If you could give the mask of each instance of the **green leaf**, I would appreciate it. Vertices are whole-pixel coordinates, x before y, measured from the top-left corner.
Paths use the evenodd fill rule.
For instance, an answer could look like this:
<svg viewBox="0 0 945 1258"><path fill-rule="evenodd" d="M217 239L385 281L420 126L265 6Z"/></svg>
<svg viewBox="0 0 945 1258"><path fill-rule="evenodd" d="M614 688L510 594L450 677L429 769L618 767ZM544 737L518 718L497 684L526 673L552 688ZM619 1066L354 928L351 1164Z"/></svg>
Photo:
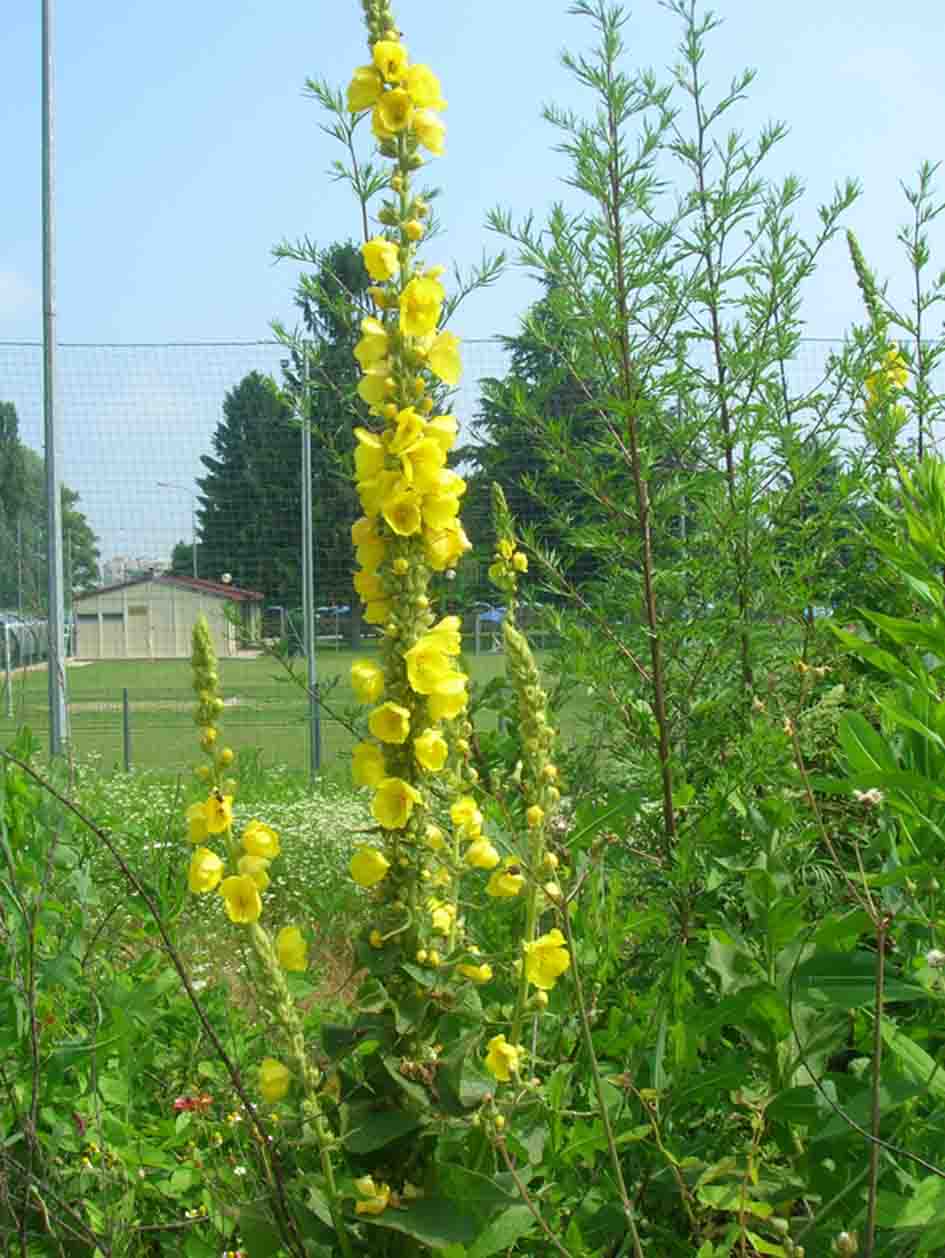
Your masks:
<svg viewBox="0 0 945 1258"><path fill-rule="evenodd" d="M761 1254L777 1256L775 1258L784 1258L786 1252L782 1245L766 1240L755 1233L746 1229L746 1233L747 1237L757 1252Z"/></svg>
<svg viewBox="0 0 945 1258"><path fill-rule="evenodd" d="M802 963L795 972L794 985L795 994L809 1003L827 1003L840 1008L851 1009L875 1002L875 955L867 952L846 953L820 951ZM927 994L922 988L890 977L884 981L884 999L891 1001L913 1001L927 998Z"/></svg>
<svg viewBox="0 0 945 1258"><path fill-rule="evenodd" d="M896 771L899 767L888 744L859 712L850 712L845 715L838 727L838 737L853 773L864 771Z"/></svg>
<svg viewBox="0 0 945 1258"><path fill-rule="evenodd" d="M422 1198L403 1208L385 1210L382 1214L374 1216L360 1216L358 1221L372 1227L394 1231L410 1236L435 1250L442 1250L452 1245L469 1246L476 1238L482 1223L468 1210L465 1202L441 1198Z"/></svg>
<svg viewBox="0 0 945 1258"><path fill-rule="evenodd" d="M885 1043L895 1058L902 1073L913 1082L923 1085L936 1100L945 1101L945 1071L928 1053L895 1026L891 1020L883 1018L881 1025L881 1033Z"/></svg>
<svg viewBox="0 0 945 1258"><path fill-rule="evenodd" d="M525 1236L536 1226L534 1218L529 1208L522 1204L510 1207L490 1222L468 1251L468 1258L487 1258L511 1247L520 1239Z"/></svg>
<svg viewBox="0 0 945 1258"><path fill-rule="evenodd" d="M383 1148L417 1129L420 1123L418 1118L398 1110L375 1110L365 1105L347 1106L348 1131L344 1139L345 1147L354 1154L367 1154Z"/></svg>
<svg viewBox="0 0 945 1258"><path fill-rule="evenodd" d="M877 1220L880 1226L892 1228L924 1228L941 1221L945 1214L945 1181L935 1176L929 1176L923 1180L912 1198L903 1198L891 1192L879 1191L877 1203Z"/></svg>

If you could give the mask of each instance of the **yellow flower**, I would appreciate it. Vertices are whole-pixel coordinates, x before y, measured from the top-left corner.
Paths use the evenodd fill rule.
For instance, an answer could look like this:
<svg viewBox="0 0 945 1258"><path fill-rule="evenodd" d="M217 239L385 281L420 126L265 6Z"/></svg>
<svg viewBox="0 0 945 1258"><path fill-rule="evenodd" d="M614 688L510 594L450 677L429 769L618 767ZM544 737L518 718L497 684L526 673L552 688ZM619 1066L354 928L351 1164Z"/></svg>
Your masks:
<svg viewBox="0 0 945 1258"><path fill-rule="evenodd" d="M383 405L389 393L390 365L385 359L373 364L362 377L357 386L357 393L374 412Z"/></svg>
<svg viewBox="0 0 945 1258"><path fill-rule="evenodd" d="M374 108L373 129L376 136L382 139L388 139L410 126L414 115L414 107L409 95L405 90L398 88L384 93Z"/></svg>
<svg viewBox="0 0 945 1258"><path fill-rule="evenodd" d="M885 353L880 369L870 375L866 380L868 394L871 402L875 402L883 392L887 394L901 391L908 382L908 367L899 350L894 347Z"/></svg>
<svg viewBox="0 0 945 1258"><path fill-rule="evenodd" d="M432 695L442 683L454 675L452 663L441 641L434 634L425 634L410 648L404 652L408 681L412 690L417 694Z"/></svg>
<svg viewBox="0 0 945 1258"><path fill-rule="evenodd" d="M381 282L389 280L397 274L399 267L398 251L395 244L383 237L374 237L361 246L362 254L365 266L371 278Z"/></svg>
<svg viewBox="0 0 945 1258"><path fill-rule="evenodd" d="M432 438L425 438L420 441L407 453L400 457L405 477L417 494L425 495L436 489L439 479L439 474L445 463L446 455L439 442Z"/></svg>
<svg viewBox="0 0 945 1258"><path fill-rule="evenodd" d="M476 836L480 833L483 823L483 816L474 799L470 796L462 796L451 805L450 812L451 820L456 827L470 837Z"/></svg>
<svg viewBox="0 0 945 1258"><path fill-rule="evenodd" d="M444 453L448 453L455 443L458 433L458 422L455 416L451 414L442 414L431 418L427 423L426 435L430 436L439 441L444 450Z"/></svg>
<svg viewBox="0 0 945 1258"><path fill-rule="evenodd" d="M224 879L219 889L224 899L227 913L232 922L242 924L249 924L258 920L262 911L262 904L258 888L253 878L246 875L235 875Z"/></svg>
<svg viewBox="0 0 945 1258"><path fill-rule="evenodd" d="M361 1199L356 1202L355 1207L356 1214L363 1215L379 1215L386 1209L389 1203L391 1192L389 1186L385 1183L376 1184L371 1176L365 1176L355 1180L355 1187Z"/></svg>
<svg viewBox="0 0 945 1258"><path fill-rule="evenodd" d="M390 599L372 601L366 604L363 614L364 622L371 625L385 625L391 617L392 603Z"/></svg>
<svg viewBox="0 0 945 1258"><path fill-rule="evenodd" d="M526 573L528 570L528 558L523 552L517 551L512 555L512 566L514 570L520 573Z"/></svg>
<svg viewBox="0 0 945 1258"><path fill-rule="evenodd" d="M423 731L414 741L413 745L415 757L420 766L430 772L438 773L442 770L448 758L448 746L442 735L437 730L430 728Z"/></svg>
<svg viewBox="0 0 945 1258"><path fill-rule="evenodd" d="M376 572L363 570L355 573L353 583L356 590L363 602L377 601L387 597L383 582Z"/></svg>
<svg viewBox="0 0 945 1258"><path fill-rule="evenodd" d="M429 529L440 530L450 527L455 519L459 512L459 498L453 495L426 494L423 498L421 510L424 525Z"/></svg>
<svg viewBox="0 0 945 1258"><path fill-rule="evenodd" d="M483 984L490 981L493 976L493 971L491 967L487 962L479 965L461 964L456 968L460 974L477 984Z"/></svg>
<svg viewBox="0 0 945 1258"><path fill-rule="evenodd" d="M427 906L431 915L432 928L436 933L445 935L449 933L456 916L456 907L448 902L431 899Z"/></svg>
<svg viewBox="0 0 945 1258"><path fill-rule="evenodd" d="M361 846L351 859L349 868L352 879L360 886L366 888L372 887L384 879L390 867L389 863L381 851L373 847Z"/></svg>
<svg viewBox="0 0 945 1258"><path fill-rule="evenodd" d="M458 520L452 520L449 524L435 530L424 530L423 538L426 557L430 567L437 571L443 571L454 566L464 554L473 546Z"/></svg>
<svg viewBox="0 0 945 1258"><path fill-rule="evenodd" d="M445 839L442 830L434 824L430 823L426 827L424 835L424 842L434 851L441 851L445 846Z"/></svg>
<svg viewBox="0 0 945 1258"><path fill-rule="evenodd" d="M280 929L276 937L275 945L278 961L282 968L288 971L300 972L306 970L308 961L306 940L297 926L287 926Z"/></svg>
<svg viewBox="0 0 945 1258"><path fill-rule="evenodd" d="M537 828L541 826L544 821L545 816L544 811L539 805L535 804L527 808L526 815L527 825L531 828Z"/></svg>
<svg viewBox="0 0 945 1258"><path fill-rule="evenodd" d="M267 1103L273 1104L283 1099L289 1090L291 1076L288 1068L278 1061L268 1057L263 1059L259 1069L258 1081L260 1094Z"/></svg>
<svg viewBox="0 0 945 1258"><path fill-rule="evenodd" d="M260 892L265 891L271 882L267 872L270 861L262 857L246 854L239 859L238 864L239 873L251 878Z"/></svg>
<svg viewBox="0 0 945 1258"><path fill-rule="evenodd" d="M419 804L422 798L419 792L407 782L399 778L393 777L382 780L378 786L372 804L372 815L384 829L399 829L404 827L409 819L415 805Z"/></svg>
<svg viewBox="0 0 945 1258"><path fill-rule="evenodd" d="M473 841L466 851L464 860L471 867L486 870L492 870L499 864L500 858L499 853L491 842L484 837L479 837Z"/></svg>
<svg viewBox="0 0 945 1258"><path fill-rule="evenodd" d="M188 825L188 836L191 842L201 842L208 837L206 803L196 803L189 806L186 811L186 817Z"/></svg>
<svg viewBox="0 0 945 1258"><path fill-rule="evenodd" d="M396 427L388 446L390 453L398 456L408 452L425 436L426 422L417 413L414 407L407 407L400 410L396 416Z"/></svg>
<svg viewBox="0 0 945 1258"><path fill-rule="evenodd" d="M223 861L211 850L205 847L199 847L194 850L191 860L188 873L188 884L191 891L196 894L201 894L214 890L221 880L224 867Z"/></svg>
<svg viewBox="0 0 945 1258"><path fill-rule="evenodd" d="M432 372L445 383L451 386L458 385L462 372L462 365L459 351L460 339L446 330L438 335L429 351L427 361Z"/></svg>
<svg viewBox="0 0 945 1258"><path fill-rule="evenodd" d="M362 336L355 347L354 354L362 368L366 370L375 363L387 357L389 346L389 339L383 324L374 317L365 317L361 324Z"/></svg>
<svg viewBox="0 0 945 1258"><path fill-rule="evenodd" d="M347 90L347 107L349 112L358 112L372 107L378 100L383 90L383 82L380 72L373 66L360 66L355 69Z"/></svg>
<svg viewBox="0 0 945 1258"><path fill-rule="evenodd" d="M413 490L406 490L387 498L382 505L382 514L392 531L400 536L410 536L421 531L422 523L419 496Z"/></svg>
<svg viewBox="0 0 945 1258"><path fill-rule="evenodd" d="M426 229L421 221L417 219L411 219L404 224L404 232L410 242L418 242L423 238Z"/></svg>
<svg viewBox="0 0 945 1258"><path fill-rule="evenodd" d="M366 704L377 702L383 693L385 683L383 670L369 659L358 659L352 662L350 674L352 687L359 702Z"/></svg>
<svg viewBox="0 0 945 1258"><path fill-rule="evenodd" d="M208 834L213 835L223 833L232 825L232 795L226 795L216 792L209 797L205 805L206 826Z"/></svg>
<svg viewBox="0 0 945 1258"><path fill-rule="evenodd" d="M409 489L408 485L400 473L392 469L387 469L380 472L369 481L359 482L357 488L363 506L370 514L381 513L386 502Z"/></svg>
<svg viewBox="0 0 945 1258"><path fill-rule="evenodd" d="M525 971L528 981L539 989L546 990L553 988L557 980L570 967L570 957L561 931L556 928L534 941L523 945L525 956Z"/></svg>
<svg viewBox="0 0 945 1258"><path fill-rule="evenodd" d="M276 858L280 853L280 846L277 832L267 825L253 818L244 829L241 839L242 845L248 854L271 860Z"/></svg>
<svg viewBox="0 0 945 1258"><path fill-rule="evenodd" d="M428 713L431 720L435 721L455 719L467 706L468 698L466 687L466 679L461 673L453 673L441 682L433 693L428 696Z"/></svg>
<svg viewBox="0 0 945 1258"><path fill-rule="evenodd" d="M500 558L506 560L511 560L515 550L514 543L505 537L499 540L497 547L497 553Z"/></svg>
<svg viewBox="0 0 945 1258"><path fill-rule="evenodd" d="M379 40L374 44L372 53L374 65L388 83L400 82L407 74L408 56L406 47L397 40Z"/></svg>
<svg viewBox="0 0 945 1258"><path fill-rule="evenodd" d="M386 772L385 760L382 750L373 743L361 742L354 747L352 761L352 775L356 785L363 786L375 787L384 779Z"/></svg>
<svg viewBox="0 0 945 1258"><path fill-rule="evenodd" d="M494 898L512 898L518 895L525 884L525 878L519 871L518 863L515 858L507 857L501 870L496 870L491 876L486 887L487 894Z"/></svg>
<svg viewBox="0 0 945 1258"><path fill-rule="evenodd" d="M351 540L356 547L384 542L377 530L377 520L367 516L361 516L351 527Z"/></svg>
<svg viewBox="0 0 945 1258"><path fill-rule="evenodd" d="M420 144L435 156L441 156L445 150L445 138L446 128L441 118L430 109L419 108L414 110L412 120L412 128Z"/></svg>
<svg viewBox="0 0 945 1258"><path fill-rule="evenodd" d="M426 64L417 64L409 67L406 73L405 87L414 105L421 108L446 109L446 102L442 97L441 85L435 73Z"/></svg>
<svg viewBox="0 0 945 1258"><path fill-rule="evenodd" d="M362 427L354 429L354 435L358 443L355 450L355 458L356 476L359 481L371 479L384 469L385 452L384 447L378 435Z"/></svg>
<svg viewBox="0 0 945 1258"><path fill-rule="evenodd" d="M435 637L441 648L449 655L456 656L462 652L461 627L461 621L458 615L446 615L437 622L430 631L430 635Z"/></svg>
<svg viewBox="0 0 945 1258"><path fill-rule="evenodd" d="M407 740L410 728L410 713L408 709L388 701L371 712L368 723L370 731L380 742L401 745Z"/></svg>
<svg viewBox="0 0 945 1258"><path fill-rule="evenodd" d="M442 285L436 280L423 276L415 276L406 285L400 297L400 329L404 335L422 337L434 331L438 323L445 294Z"/></svg>
<svg viewBox="0 0 945 1258"><path fill-rule="evenodd" d="M521 1049L507 1042L504 1035L500 1034L489 1040L485 1064L490 1073L500 1082L506 1082L510 1081L512 1074L518 1074L520 1067Z"/></svg>

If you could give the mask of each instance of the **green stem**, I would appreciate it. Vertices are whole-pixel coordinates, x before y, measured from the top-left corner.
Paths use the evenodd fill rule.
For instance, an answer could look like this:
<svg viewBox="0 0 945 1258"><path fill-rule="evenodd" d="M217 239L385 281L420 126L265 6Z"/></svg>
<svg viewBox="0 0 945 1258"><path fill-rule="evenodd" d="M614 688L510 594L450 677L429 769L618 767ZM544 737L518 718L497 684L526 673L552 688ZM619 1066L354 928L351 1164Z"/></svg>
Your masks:
<svg viewBox="0 0 945 1258"><path fill-rule="evenodd" d="M878 1189L878 1176L880 1145L879 1139L882 1114L881 1099L881 1068L883 1048L882 1025L884 1002L885 954L889 919L885 917L878 919L876 927L877 953L875 971L875 1017L872 1060L871 1116L867 1216L864 1258L873 1258L875 1250L876 1216Z"/></svg>

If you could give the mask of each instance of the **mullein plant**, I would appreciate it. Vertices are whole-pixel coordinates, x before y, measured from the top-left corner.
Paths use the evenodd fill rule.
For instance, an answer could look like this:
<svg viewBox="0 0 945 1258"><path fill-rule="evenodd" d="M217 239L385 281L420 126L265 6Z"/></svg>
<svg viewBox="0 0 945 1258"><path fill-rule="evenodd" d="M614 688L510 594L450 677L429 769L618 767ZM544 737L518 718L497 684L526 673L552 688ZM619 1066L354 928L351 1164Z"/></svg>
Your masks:
<svg viewBox="0 0 945 1258"><path fill-rule="evenodd" d="M297 1098L305 1130L318 1150L322 1174L315 1193L334 1234L332 1253L364 1252L365 1224L392 1230L367 1240L372 1254L414 1254L431 1239L429 1213L435 1201L451 1203L449 1240L469 1244L503 1205L502 1198L472 1212L456 1197L455 1162L473 1156L480 1171L496 1164L508 1117L538 1083L526 1070L525 1019L541 1015L556 984L571 967L571 952L560 929L539 930L543 913L557 913L566 903L546 840L560 797L547 704L533 655L514 618L516 582L529 564L516 545L505 499L496 499L498 546L490 574L510 605L503 632L511 680L518 695L523 743L521 807L490 837L471 755L468 679L461 667L461 620L433 612L434 574L451 574L470 545L458 516L466 482L446 464L459 432L456 416L438 411L435 399L461 379L460 339L441 326L449 304L438 267L424 264L418 254L431 225L429 206L411 185L428 158L443 153L442 88L431 67L411 61L385 0L364 0L370 61L354 70L345 101L355 120L369 114L380 156L390 163L376 233L361 248L374 312L364 318L355 354L361 374L357 389L374 422L356 429L355 482L363 513L352 527L365 620L382 631L379 656L354 660L350 676L357 700L369 706L368 736L353 749L354 782L370 790L374 827L350 858L350 877L373 898L369 922L355 952L367 975L356 998L353 1026L325 1035L324 1051L333 1063L324 1076L316 1067L284 974L308 966L304 935L291 925L272 938L261 923L271 864L280 853L278 834L253 820L236 836L232 807L233 785L222 778L232 754L218 749L219 677L208 627L203 620L195 628L193 667L207 797L189 808L186 819L194 849L189 882L195 894L219 893L229 920L248 931L280 1046L259 1063L258 1092L269 1105ZM522 929L511 956L484 956L464 908L478 892L521 909ZM514 998L484 1013L480 990L504 979ZM510 1172L507 1208L525 1184ZM445 1160L455 1163L451 1179L441 1173Z"/></svg>

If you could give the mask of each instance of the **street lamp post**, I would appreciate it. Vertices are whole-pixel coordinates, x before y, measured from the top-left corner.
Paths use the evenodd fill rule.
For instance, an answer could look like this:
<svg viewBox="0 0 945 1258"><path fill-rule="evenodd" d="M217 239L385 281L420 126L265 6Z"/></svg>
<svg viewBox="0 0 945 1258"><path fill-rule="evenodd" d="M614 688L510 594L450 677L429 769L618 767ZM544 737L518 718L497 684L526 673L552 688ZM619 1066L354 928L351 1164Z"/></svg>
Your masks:
<svg viewBox="0 0 945 1258"><path fill-rule="evenodd" d="M198 577L197 541L196 508L197 495L191 488L177 483L169 482L157 482L158 487L175 489L188 494L191 499L192 550L192 569L194 580Z"/></svg>

